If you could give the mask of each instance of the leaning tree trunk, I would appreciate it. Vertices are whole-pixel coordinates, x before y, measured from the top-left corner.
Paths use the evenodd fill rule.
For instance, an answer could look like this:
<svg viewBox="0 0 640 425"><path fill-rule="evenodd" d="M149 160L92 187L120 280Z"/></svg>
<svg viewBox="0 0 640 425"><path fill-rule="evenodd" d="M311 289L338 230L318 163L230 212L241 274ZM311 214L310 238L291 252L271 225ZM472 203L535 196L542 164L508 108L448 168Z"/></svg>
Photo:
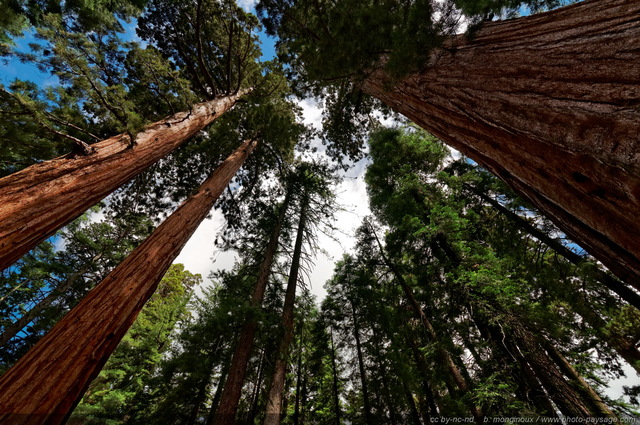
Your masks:
<svg viewBox="0 0 640 425"><path fill-rule="evenodd" d="M150 125L136 136L135 144L131 143L129 134L121 134L91 145L93 152L86 156L71 154L31 166L23 170L0 179L0 270L5 269L61 227L70 222L106 196L187 141L225 112L230 109L245 91L195 105L189 112L181 112Z"/></svg>
<svg viewBox="0 0 640 425"><path fill-rule="evenodd" d="M460 369L455 363L452 357L447 349L443 347L437 333L418 302L411 288L407 283L400 271L392 261L385 255L383 247L374 229L371 226L371 230L379 248L384 264L389 268L401 287L417 319L419 320L431 342L438 346L438 353L442 362L449 372L449 377L454 380L455 385L464 395L469 393L471 389L464 378ZM467 399L466 403L476 421L481 423L483 416L481 408L475 405L472 400Z"/></svg>
<svg viewBox="0 0 640 425"><path fill-rule="evenodd" d="M590 260L574 252L557 239L552 238L549 234L540 229L521 216L502 205L501 203L479 190L465 184L465 187L495 208L504 215L522 230L528 233L548 246L575 266ZM593 271L596 279L631 305L640 310L640 294L603 270L596 264Z"/></svg>
<svg viewBox="0 0 640 425"><path fill-rule="evenodd" d="M234 425L241 393L258 323L256 317L252 314L243 325L234 351L228 376L222 394L220 403L213 420L216 425ZM261 307L271 271L272 262L277 251L282 226L285 220L292 189L288 188L287 193L279 211L278 216L265 251L264 257L259 267L257 280L255 285L250 304L252 308L258 309Z"/></svg>
<svg viewBox="0 0 640 425"><path fill-rule="evenodd" d="M116 268L0 379L0 423L62 425L133 322L147 300L151 297L163 275L201 222L207 215L222 191L256 145L254 141L247 141L223 162L202 185L196 194L189 198Z"/></svg>
<svg viewBox="0 0 640 425"><path fill-rule="evenodd" d="M364 414L365 423L370 424L374 422L372 415L367 380L366 371L364 363L364 359L361 341L360 340L360 334L359 321L357 315L354 301L350 298L353 326L354 324L353 332L356 344L356 350L360 377L363 402Z"/></svg>
<svg viewBox="0 0 640 425"><path fill-rule="evenodd" d="M510 329L508 332L531 367L550 398L564 415L579 418L600 417L601 409L595 409L589 396L582 393L566 379L562 370L539 343L533 333L528 329L515 317L510 317L508 323Z"/></svg>
<svg viewBox="0 0 640 425"><path fill-rule="evenodd" d="M536 206L570 237L586 249L619 277L640 289L640 245L637 240L640 229L637 213L640 208L640 64L640 3L636 0L588 0L553 11L485 25L469 40L462 36L450 39L443 48L434 51L426 69L394 83L381 69L373 71L361 86L363 91L377 98L491 171Z"/></svg>
<svg viewBox="0 0 640 425"><path fill-rule="evenodd" d="M267 401L265 418L263 424L266 425L279 425L281 420L282 401L287 367L289 347L293 339L294 331L294 307L299 268L302 251L302 245L306 221L306 213L308 201L305 197L302 202L302 204L292 260L287 286L283 308L282 320L283 326L283 334L280 340L272 378Z"/></svg>

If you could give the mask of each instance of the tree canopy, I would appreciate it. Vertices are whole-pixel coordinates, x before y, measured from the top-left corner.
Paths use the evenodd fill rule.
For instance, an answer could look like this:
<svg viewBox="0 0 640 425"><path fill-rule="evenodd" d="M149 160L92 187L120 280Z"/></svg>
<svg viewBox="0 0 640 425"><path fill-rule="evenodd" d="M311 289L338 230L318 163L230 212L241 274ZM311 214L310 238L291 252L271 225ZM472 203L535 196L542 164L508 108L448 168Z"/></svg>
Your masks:
<svg viewBox="0 0 640 425"><path fill-rule="evenodd" d="M519 93L513 81L528 64L508 63L487 70L478 64L498 51L528 49L521 33L510 34L510 21L562 26L564 21L520 20L548 10L566 11L571 29L575 23L565 0L323 1L260 0L251 12L232 0L60 1L3 1L6 11L0 18L0 54L55 77L51 85L40 86L23 77L0 85L0 201L29 216L5 227L32 227L41 243L0 273L0 389L21 388L20 403L46 406L17 411L9 391L0 391L0 419L14 423L133 424L425 424L460 418L480 423L497 420L618 421L640 418L639 387L635 382L614 393L611 381L640 376L640 296L628 257L605 255L621 268L609 268L580 219L560 214L527 178L541 175L540 191L559 182L581 186L569 195L586 194L593 204L623 202L637 193L631 162L609 177L618 192L601 189L597 178L582 172L598 159L607 166L631 148L623 141L602 158L600 144L590 152L567 149L567 167L550 147L599 137L589 123L571 137L560 134L565 119L540 124L532 114L546 105L532 87ZM211 265L206 279L183 264L170 264L207 214L215 214L218 231L207 236L214 250L234 254L230 264ZM617 127L604 118L596 123L615 139L635 118L626 88L629 81L605 81L618 96L604 91L601 109L627 101ZM552 84L585 99L579 108L573 98L553 98L588 121L593 97L561 70ZM368 208L347 236L339 219L356 196L339 192L350 185L367 192ZM277 57L264 62L260 46L268 36L275 37ZM483 92L459 82L465 68L473 71L462 80L499 82ZM308 123L309 98L322 107L322 125ZM468 145L478 162L445 144L460 137ZM21 182L43 193L6 195ZM315 262L330 269L327 282L316 281ZM523 138L520 146L509 145L496 129ZM329 239L348 241L340 251L326 252ZM494 150L523 168L504 169ZM84 193L94 207L78 207L75 198ZM527 114L526 133L510 120ZM516 151L537 157L526 165ZM620 11L620 26L635 31ZM570 56L589 58L591 53L581 49ZM34 41L27 49L21 41L26 33ZM34 214L21 211L29 198ZM626 0L605 0L622 9ZM581 32L566 43L587 40ZM500 43L491 38L505 27ZM69 217L55 225L52 215Z"/></svg>

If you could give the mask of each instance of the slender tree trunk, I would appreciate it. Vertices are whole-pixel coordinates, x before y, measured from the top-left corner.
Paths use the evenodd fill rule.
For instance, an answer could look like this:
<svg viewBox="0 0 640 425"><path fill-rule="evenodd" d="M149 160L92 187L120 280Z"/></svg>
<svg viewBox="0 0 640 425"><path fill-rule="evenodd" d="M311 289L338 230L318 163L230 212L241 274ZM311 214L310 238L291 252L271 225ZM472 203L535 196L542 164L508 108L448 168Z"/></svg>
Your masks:
<svg viewBox="0 0 640 425"><path fill-rule="evenodd" d="M224 388L219 408L216 413L215 421L216 425L231 425L235 424L235 419L247 368L258 324L253 315L243 324L232 359L229 375ZM257 309L261 307L271 271L272 262L277 250L281 231L291 197L291 191L289 188L282 204L262 261L259 268L258 276L251 299L251 307Z"/></svg>
<svg viewBox="0 0 640 425"><path fill-rule="evenodd" d="M17 425L60 424L64 422L127 331L146 302L150 298L164 274L211 208L232 177L255 147L255 142L247 141L221 164L203 184L195 195L190 197L135 250L95 288L22 358L0 378L0 420Z"/></svg>
<svg viewBox="0 0 640 425"><path fill-rule="evenodd" d="M556 363L560 369L572 382L575 388L582 394L584 398L591 406L591 410L594 416L612 418L618 418L602 400L595 390L591 387L562 354L547 340L545 340L544 345L545 349L549 355Z"/></svg>
<svg viewBox="0 0 640 425"><path fill-rule="evenodd" d="M334 403L335 425L341 425L341 412L339 400L339 395L338 376L337 369L336 352L333 339L333 333L331 328L330 331L330 345L332 365L333 385L333 399Z"/></svg>
<svg viewBox="0 0 640 425"><path fill-rule="evenodd" d="M77 217L106 196L187 141L222 114L231 108L243 93L219 98L196 105L189 112L181 112L150 125L138 135L133 146L127 134L121 134L91 145L94 153L84 156L71 154L31 166L23 170L0 179L0 267L2 271L57 230Z"/></svg>
<svg viewBox="0 0 640 425"><path fill-rule="evenodd" d="M425 423L431 423L431 417L437 416L442 409L438 409L436 397L429 383L429 373L426 361L423 354L419 349L417 341L414 339L414 335L410 335L408 341L421 378L421 385L426 398L426 404L422 410Z"/></svg>
<svg viewBox="0 0 640 425"><path fill-rule="evenodd" d="M260 357L257 380L254 388L252 400L251 407L248 417L247 424L253 425L258 411L258 406L264 374L265 364L265 352L263 348L260 353Z"/></svg>
<svg viewBox="0 0 640 425"><path fill-rule="evenodd" d="M579 294L576 294L570 302L575 312L579 315L591 326L594 331L595 335L612 348L631 366L640 374L640 350L637 348L634 340L607 330L607 323L592 307L589 301Z"/></svg>
<svg viewBox="0 0 640 425"><path fill-rule="evenodd" d="M299 425L300 421L300 411L301 393L302 381L304 378L302 357L304 344L304 322L302 319L300 325L300 330L299 345L296 375L295 405L294 409L293 422L294 425Z"/></svg>
<svg viewBox="0 0 640 425"><path fill-rule="evenodd" d="M284 331L279 344L273 375L268 396L265 416L264 425L276 425L280 424L282 402L288 357L289 347L293 338L294 326L294 308L296 288L297 285L304 231L306 226L306 211L308 202L307 199L303 199L302 204L292 260L286 291L282 317L283 329Z"/></svg>
<svg viewBox="0 0 640 425"><path fill-rule="evenodd" d="M361 381L364 409L365 423L372 424L373 422L367 382L366 373L360 338L359 322L356 313L354 302L350 300L352 311L352 315L354 327L354 336L356 343L356 349L359 369Z"/></svg>
<svg viewBox="0 0 640 425"><path fill-rule="evenodd" d="M470 389L460 370L447 350L441 346L437 333L418 302L415 297L411 288L406 282L403 276L393 262L388 259L384 253L383 247L373 228L370 228L378 244L384 262L396 278L402 289L417 318L421 323L431 341L436 344L440 356L451 377L454 381L457 388L463 393L467 393ZM474 405L472 401L468 401L468 406L476 421L481 421L483 416L481 409Z"/></svg>
<svg viewBox="0 0 640 425"><path fill-rule="evenodd" d="M568 235L587 250L623 280L640 288L640 246L637 242L640 226L637 216L640 204L640 140L637 135L640 124L640 26L637 19L640 14L640 2L633 0L588 0L548 12L510 20L486 24L469 40L462 36L451 38L444 47L433 52L426 69L395 83L380 69L374 70L361 85L363 91L377 98L494 173L536 206Z"/></svg>
<svg viewBox="0 0 640 425"><path fill-rule="evenodd" d="M82 270L75 273L53 290L43 299L22 316L15 322L5 328L0 336L0 346L3 346L33 320L37 317L56 300L68 290L87 269L87 265ZM96 261L100 258L101 254L97 254L91 261L92 262Z"/></svg>
<svg viewBox="0 0 640 425"><path fill-rule="evenodd" d="M212 399L210 410L207 419L206 425L211 425L215 423L213 418L215 418L215 412L218 410L222 394L223 388L228 377L228 366L222 370L218 385L215 392L213 400Z"/></svg>
<svg viewBox="0 0 640 425"><path fill-rule="evenodd" d="M378 390L382 397L379 401L380 410L379 414L383 414L384 410L384 406L386 406L389 414L388 423L394 425L397 423L397 417L395 407L396 404L392 398L391 395L389 382L387 378L388 374L388 371L384 361L384 357L381 351L382 340L374 328L372 329L374 342L373 347L373 353L378 364L377 369L383 385ZM384 421L386 423L386 417Z"/></svg>
<svg viewBox="0 0 640 425"><path fill-rule="evenodd" d="M422 425L421 419L412 393L405 382L403 384L406 397L409 409L412 422L416 425Z"/></svg>

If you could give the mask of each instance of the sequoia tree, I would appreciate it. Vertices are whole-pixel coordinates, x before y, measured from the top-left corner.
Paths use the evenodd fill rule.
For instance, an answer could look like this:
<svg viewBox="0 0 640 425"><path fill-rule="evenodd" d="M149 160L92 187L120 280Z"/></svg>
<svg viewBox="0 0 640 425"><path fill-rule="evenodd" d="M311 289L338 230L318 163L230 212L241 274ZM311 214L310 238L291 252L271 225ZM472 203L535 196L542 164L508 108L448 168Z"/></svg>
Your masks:
<svg viewBox="0 0 640 425"><path fill-rule="evenodd" d="M506 4L516 13L521 5L535 2L491 2L497 9L483 8L463 0L433 3L424 1L367 3L358 1L338 2L263 0L260 6L267 29L281 38L281 53L291 61L293 71L304 83L341 84L334 97L347 100L334 102L343 112L358 112L366 105L358 91L374 96L497 175L522 196L534 204L562 230L624 280L640 289L640 249L635 237L640 231L636 215L640 205L640 165L638 151L640 61L638 55L640 45L639 2L631 0L588 0L543 13L497 22L486 22ZM474 23L466 35L455 35L460 16L454 6L459 6ZM341 151L352 152L349 143Z"/></svg>
<svg viewBox="0 0 640 425"><path fill-rule="evenodd" d="M247 140L214 171L195 194L186 201L92 291L0 379L0 410L3 420L17 424L59 424L64 422L125 334L146 302L154 292L163 275L201 222L209 213L211 208L230 180L256 146L256 140Z"/></svg>
<svg viewBox="0 0 640 425"><path fill-rule="evenodd" d="M256 18L246 14L234 4L201 2L195 7L179 7L166 11L171 5L159 1L152 3L138 24L142 37L158 46L143 50L121 41L113 31L98 31L87 34L68 30L64 19L49 15L38 29L37 38L43 43L34 45L32 54L16 54L58 77L62 87L75 94L84 114L92 116L80 125L63 120L50 109L50 101L37 103L20 93L2 90L2 97L12 98L16 108L1 113L9 113L18 128L22 116L28 116L55 137L71 140L75 146L71 154L34 165L0 180L0 220L3 224L0 234L0 268L5 269L37 244L100 200L187 141L232 107L239 98L268 79L269 70L263 70L257 62L260 53L253 30L258 24ZM89 128L80 128L93 122L112 124L119 135L97 139ZM171 115L159 120L158 108L166 104ZM221 31L227 20L239 23ZM88 138L103 141L89 145L82 138ZM188 45L198 46L197 51L184 51ZM178 96L183 102L174 102ZM189 24L197 21L196 28Z"/></svg>

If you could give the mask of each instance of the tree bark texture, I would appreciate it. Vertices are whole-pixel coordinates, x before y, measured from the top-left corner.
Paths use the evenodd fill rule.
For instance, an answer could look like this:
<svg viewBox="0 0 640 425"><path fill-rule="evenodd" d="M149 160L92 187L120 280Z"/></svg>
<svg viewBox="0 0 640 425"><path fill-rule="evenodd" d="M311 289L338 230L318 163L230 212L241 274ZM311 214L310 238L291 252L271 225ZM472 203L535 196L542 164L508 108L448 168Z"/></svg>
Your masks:
<svg viewBox="0 0 640 425"><path fill-rule="evenodd" d="M560 369L571 381L574 387L581 393L585 400L590 406L591 410L596 417L618 418L603 401L599 395L584 379L561 353L546 339L543 345L549 355L556 363Z"/></svg>
<svg viewBox="0 0 640 425"><path fill-rule="evenodd" d="M146 302L152 295L162 277L200 223L207 215L222 191L256 145L254 141L247 141L223 162L202 185L196 194L189 198L136 249L72 310L20 360L0 378L0 422L17 425L60 424L64 422L127 331Z"/></svg>
<svg viewBox="0 0 640 425"><path fill-rule="evenodd" d="M509 322L510 332L517 346L552 400L564 415L574 417L585 418L598 417L600 412L594 410L590 400L581 395L566 379L562 372L536 339L534 335L519 322L517 318L511 318Z"/></svg>
<svg viewBox="0 0 640 425"><path fill-rule="evenodd" d="M425 70L393 83L381 69L373 71L361 86L363 91L377 98L494 173L536 206L570 237L586 249L620 278L640 289L640 245L637 240L640 229L637 213L640 209L640 70L640 2L633 0L588 0L549 12L485 25L469 40L462 36L453 37L440 49L434 51Z"/></svg>
<svg viewBox="0 0 640 425"><path fill-rule="evenodd" d="M289 347L293 339L294 333L294 307L299 268L302 251L302 247L304 232L306 225L306 210L308 206L308 200L306 197L302 200L302 204L294 248L291 266L286 289L282 318L283 328L283 334L280 341L267 401L264 425L279 425L281 420L282 402L288 358Z"/></svg>
<svg viewBox="0 0 640 425"><path fill-rule="evenodd" d="M247 368L249 361L254 339L258 326L256 319L252 316L243 324L232 359L229 374L223 390L219 407L216 412L214 422L218 425L231 425L235 424L235 419ZM258 276L251 299L251 307L257 309L261 307L271 271L271 266L279 244L279 239L291 196L291 190L289 189L282 204L274 227L265 251L264 257L259 267Z"/></svg>
<svg viewBox="0 0 640 425"><path fill-rule="evenodd" d="M150 125L136 137L135 144L131 143L129 135L121 134L91 145L94 152L86 156L71 154L37 164L0 179L0 270L5 269L57 230L79 216L106 196L187 141L225 112L230 109L244 92L219 98L196 105L189 112L181 112Z"/></svg>

